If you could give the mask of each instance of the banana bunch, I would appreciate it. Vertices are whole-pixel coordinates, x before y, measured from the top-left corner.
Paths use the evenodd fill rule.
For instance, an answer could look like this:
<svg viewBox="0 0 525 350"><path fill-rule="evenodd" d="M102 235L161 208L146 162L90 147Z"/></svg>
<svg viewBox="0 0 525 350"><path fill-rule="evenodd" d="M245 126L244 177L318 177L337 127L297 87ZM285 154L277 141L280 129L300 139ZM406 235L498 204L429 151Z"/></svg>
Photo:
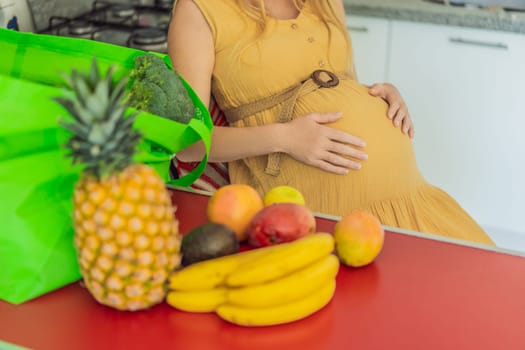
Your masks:
<svg viewBox="0 0 525 350"><path fill-rule="evenodd" d="M334 239L329 233L316 233L292 242L257 249L196 263L173 273L169 280L168 304L180 310L192 312L214 312L223 319L242 326L263 326L287 323L309 316L324 307L331 299L335 290L335 277L339 268L339 259L331 254L334 249Z"/></svg>

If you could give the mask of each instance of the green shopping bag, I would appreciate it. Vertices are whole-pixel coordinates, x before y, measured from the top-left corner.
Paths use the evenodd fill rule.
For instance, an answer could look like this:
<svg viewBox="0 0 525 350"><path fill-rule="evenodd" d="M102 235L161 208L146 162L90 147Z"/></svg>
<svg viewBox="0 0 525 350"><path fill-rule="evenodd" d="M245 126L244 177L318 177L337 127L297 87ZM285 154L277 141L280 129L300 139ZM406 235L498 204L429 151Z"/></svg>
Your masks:
<svg viewBox="0 0 525 350"><path fill-rule="evenodd" d="M19 157L0 162L0 190L2 194L0 219L2 223L0 234L0 299L15 303L19 303L60 287L79 279L80 274L73 242L72 211L72 196L73 186L78 178L78 172L64 161L64 150L57 149Z"/></svg>
<svg viewBox="0 0 525 350"><path fill-rule="evenodd" d="M0 223L0 299L13 303L21 303L77 280L81 277L73 244L72 207L72 195L74 183L79 179L80 169L71 165L71 160L65 157L66 150L62 146L69 137L69 133L58 125L58 119L67 117L66 111L51 98L71 93L62 86L61 72L66 73L74 69L88 71L94 55L103 62L102 67L117 66L116 79L125 77L133 66L133 58L145 52L81 39L64 38L0 30L0 143ZM186 187L200 176L205 167L209 150L212 123L207 110L191 88L185 83L188 92L195 105L196 113L192 120L186 125L151 114L142 112L136 117L134 125L143 135L144 139L139 146L136 160L154 167L166 182ZM193 172L181 179L171 180L169 176L169 164L174 153L200 140L204 142L207 152L199 167Z"/></svg>
<svg viewBox="0 0 525 350"><path fill-rule="evenodd" d="M85 39L71 38L20 32L0 28L0 74L15 77L53 87L60 86L64 83L60 73L68 73L73 69L88 71L94 56L103 72L112 65L115 69L114 78L119 79L129 74L134 65L134 57L147 53L143 51ZM206 166L213 123L206 107L187 83L182 81L195 106L195 115L188 125L182 124L147 113L140 113L135 123L144 135L145 141L138 147L141 151L136 159L155 168L168 184L186 187L190 185L203 173ZM193 171L181 178L173 180L169 178L169 165L174 154L199 140L203 141L206 147L205 157ZM32 143L40 138L54 137L56 132L64 134L61 130L42 129L38 126L32 127L37 133L31 135L24 123L25 134L11 135L15 139L25 137L28 142L22 146L22 142L16 141L18 146L7 148L18 152L19 146L31 150ZM9 94L14 104L20 92L11 87L1 94ZM153 53L163 58L166 64L171 67L171 62L168 55ZM2 148L8 140L0 140L0 160ZM39 96L40 92L35 90L34 96ZM42 87L46 92L55 93ZM24 114L32 120L30 114ZM44 117L38 116L39 121ZM4 100L9 98L5 95Z"/></svg>

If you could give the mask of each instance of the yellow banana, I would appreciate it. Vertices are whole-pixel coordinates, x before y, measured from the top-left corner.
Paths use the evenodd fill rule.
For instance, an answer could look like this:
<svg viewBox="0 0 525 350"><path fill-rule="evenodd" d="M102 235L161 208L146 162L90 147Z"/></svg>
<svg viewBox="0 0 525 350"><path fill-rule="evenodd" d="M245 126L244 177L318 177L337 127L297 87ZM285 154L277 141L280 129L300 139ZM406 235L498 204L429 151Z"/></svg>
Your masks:
<svg viewBox="0 0 525 350"><path fill-rule="evenodd" d="M323 308L332 299L335 289L335 279L332 279L324 286L312 294L304 298L287 304L283 304L278 306L265 308L248 308L226 304L219 306L216 311L219 317L232 323L243 326L266 326L287 323L304 318Z"/></svg>
<svg viewBox="0 0 525 350"><path fill-rule="evenodd" d="M324 257L302 269L292 273L282 278L263 284L239 288L227 289L227 301L229 304L247 307L261 307L274 306L294 301L306 297L328 283L335 278L339 267L339 259L335 256L331 254Z"/></svg>
<svg viewBox="0 0 525 350"><path fill-rule="evenodd" d="M226 302L226 288L218 288L204 291L170 291L167 296L167 303L177 309L189 312L211 312L216 310L218 306Z"/></svg>
<svg viewBox="0 0 525 350"><path fill-rule="evenodd" d="M316 233L304 237L293 242L280 244L281 249L273 251L245 263L241 265L227 276L226 281L226 285L235 287L252 285L267 282L279 278L310 264L324 256L330 254L334 249L334 241L332 235L327 233Z"/></svg>
<svg viewBox="0 0 525 350"><path fill-rule="evenodd" d="M239 266L249 261L269 253L275 250L282 249L280 245L276 245L270 247L260 248L225 256L196 263L174 272L169 279L169 288L177 290L184 291L207 290L212 289L223 284L227 276Z"/></svg>

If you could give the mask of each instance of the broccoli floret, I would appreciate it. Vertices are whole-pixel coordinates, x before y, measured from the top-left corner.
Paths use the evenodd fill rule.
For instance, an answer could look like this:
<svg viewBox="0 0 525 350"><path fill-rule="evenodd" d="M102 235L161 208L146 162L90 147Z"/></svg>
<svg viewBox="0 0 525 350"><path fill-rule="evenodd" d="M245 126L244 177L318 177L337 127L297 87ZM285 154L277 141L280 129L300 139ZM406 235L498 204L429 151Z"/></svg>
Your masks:
<svg viewBox="0 0 525 350"><path fill-rule="evenodd" d="M128 99L130 106L142 110L183 123L188 123L195 114L195 108L187 91L183 84L179 75L168 67L160 57L152 54L146 54L135 57L135 65L131 72L131 76L133 80Z"/></svg>

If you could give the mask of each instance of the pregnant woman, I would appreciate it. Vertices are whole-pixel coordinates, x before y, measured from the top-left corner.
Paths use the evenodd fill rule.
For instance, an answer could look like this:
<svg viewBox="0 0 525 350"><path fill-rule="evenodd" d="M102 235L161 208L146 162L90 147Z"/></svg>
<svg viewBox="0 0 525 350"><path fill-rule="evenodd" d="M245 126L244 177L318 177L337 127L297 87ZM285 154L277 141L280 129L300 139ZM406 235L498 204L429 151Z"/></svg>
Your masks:
<svg viewBox="0 0 525 350"><path fill-rule="evenodd" d="M475 221L447 194L426 182L418 170L411 139L414 133L412 122L401 98L394 87L388 84L379 84L370 89L357 82L353 68L351 43L346 30L343 0L179 0L175 2L169 33L169 53L175 68L192 86L206 105L213 95L228 119L229 127L216 127L213 132L210 162L229 162L230 182L250 184L262 194L277 185L290 185L300 190L313 211L341 216L355 209L364 209L372 212L386 225L489 244L494 244ZM197 143L178 154L177 158L184 162L201 160L204 152L203 146Z"/></svg>

